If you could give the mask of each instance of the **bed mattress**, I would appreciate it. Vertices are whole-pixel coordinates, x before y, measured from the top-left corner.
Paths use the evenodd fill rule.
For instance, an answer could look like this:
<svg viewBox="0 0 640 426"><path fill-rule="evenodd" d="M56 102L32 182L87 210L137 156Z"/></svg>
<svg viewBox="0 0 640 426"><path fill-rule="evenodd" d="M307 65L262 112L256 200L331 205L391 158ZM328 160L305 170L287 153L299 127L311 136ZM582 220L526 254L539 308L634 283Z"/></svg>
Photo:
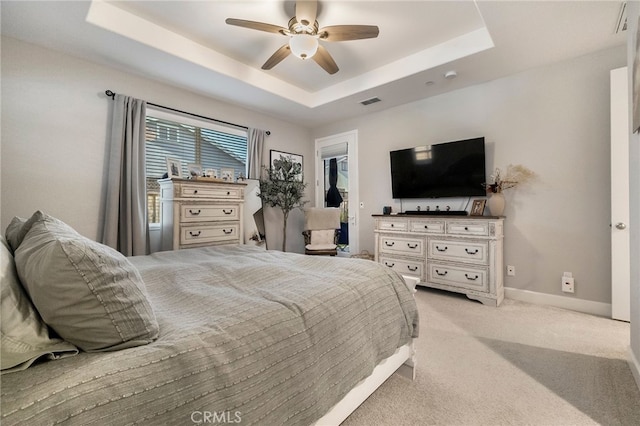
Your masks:
<svg viewBox="0 0 640 426"><path fill-rule="evenodd" d="M151 344L108 353L81 353L74 357L38 364L24 371L2 376L1 415L3 425L63 423L85 425L157 423L172 424L225 423L307 425L320 418L356 384L371 373L376 364L418 335L418 315L412 294L398 275L379 264L366 260L310 256L261 250L251 246L225 246L182 250L129 258L140 272L160 327L160 338Z"/></svg>

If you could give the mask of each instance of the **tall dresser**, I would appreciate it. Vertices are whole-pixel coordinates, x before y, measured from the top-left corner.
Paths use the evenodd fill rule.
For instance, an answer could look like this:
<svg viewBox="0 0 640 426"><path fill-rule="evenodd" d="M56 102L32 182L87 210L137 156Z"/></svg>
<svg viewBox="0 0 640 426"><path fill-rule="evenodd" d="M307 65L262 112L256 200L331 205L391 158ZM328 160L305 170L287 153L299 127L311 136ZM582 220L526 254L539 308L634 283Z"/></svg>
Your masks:
<svg viewBox="0 0 640 426"><path fill-rule="evenodd" d="M418 285L462 293L468 297L489 305L498 306L504 298L503 277L503 217L395 215L375 215L375 260L407 277L419 280Z"/></svg>
<svg viewBox="0 0 640 426"><path fill-rule="evenodd" d="M243 208L245 183L233 183L177 179L160 179L161 210L161 250L181 249L215 245L234 244L239 244L244 241L243 232Z"/></svg>

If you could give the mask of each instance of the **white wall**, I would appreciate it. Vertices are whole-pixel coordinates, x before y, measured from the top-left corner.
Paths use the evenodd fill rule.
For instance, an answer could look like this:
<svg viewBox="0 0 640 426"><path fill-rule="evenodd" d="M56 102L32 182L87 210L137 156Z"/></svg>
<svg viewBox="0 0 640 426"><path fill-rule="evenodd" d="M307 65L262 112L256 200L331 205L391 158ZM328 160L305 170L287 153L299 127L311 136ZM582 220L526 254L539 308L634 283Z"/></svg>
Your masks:
<svg viewBox="0 0 640 426"><path fill-rule="evenodd" d="M314 139L353 129L359 130L360 201L366 206L361 212L360 225L361 249L372 250L374 246L372 214L381 213L383 205L392 205L397 212L401 207L391 196L389 150L480 136L486 137L488 174L496 166L503 168L511 163L525 165L538 174L538 180L532 185L506 191L505 264L516 266L516 277L506 277L505 286L563 297L560 282L563 271L571 271L576 279L576 293L567 297L611 304L610 274L609 101L609 70L626 64L626 49L620 47L452 92L366 116L313 129ZM460 200L421 200L421 206L452 203L458 209Z"/></svg>
<svg viewBox="0 0 640 426"><path fill-rule="evenodd" d="M640 257L640 133L631 134L630 146L630 214L631 268L631 296L630 319L631 324L630 339L630 364L638 386L640 389L640 262L637 261ZM638 24L640 16L640 2L629 2L628 11L628 53L627 60L629 72L629 87L633 88L633 81L631 77L638 48L636 35L639 29ZM630 93L630 103L632 98ZM630 123L634 122L630 118Z"/></svg>
<svg viewBox="0 0 640 426"><path fill-rule="evenodd" d="M269 160L269 148L304 155L305 180L313 181L313 142L306 128L226 103L220 102L151 80L39 47L10 38L2 37L2 131L1 186L2 198L0 225L3 232L13 216L29 217L35 210L41 209L61 219L89 238L98 239L101 229L105 176L106 140L110 102L103 92L108 89L159 104L242 125L270 130L264 155L265 165ZM296 211L291 213L288 229L288 251L303 252L302 212ZM281 248L281 211L270 211L266 213L268 221L267 236L270 248Z"/></svg>

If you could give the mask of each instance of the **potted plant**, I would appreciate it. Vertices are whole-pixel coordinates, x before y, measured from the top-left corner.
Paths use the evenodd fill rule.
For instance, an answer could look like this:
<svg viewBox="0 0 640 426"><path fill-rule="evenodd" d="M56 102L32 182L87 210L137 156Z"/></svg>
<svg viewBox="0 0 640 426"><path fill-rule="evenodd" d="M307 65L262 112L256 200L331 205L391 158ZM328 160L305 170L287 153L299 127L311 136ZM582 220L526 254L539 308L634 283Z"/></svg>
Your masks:
<svg viewBox="0 0 640 426"><path fill-rule="evenodd" d="M491 182L484 183L487 193L491 195L488 201L489 205L489 209L492 215L498 216L502 216L505 206L505 201L503 193L504 190L516 187L517 185L522 184L535 178L536 176L534 172L522 165L509 165L503 175L502 170L497 167L491 177Z"/></svg>
<svg viewBox="0 0 640 426"><path fill-rule="evenodd" d="M289 213L295 208L302 208L307 202L302 199L307 184L304 182L301 164L294 161L291 157L284 156L274 160L271 168L263 167L263 176L259 181L260 192L258 194L262 202L272 207L277 207L281 209L283 213L283 233L282 252L286 251L286 244L287 222Z"/></svg>

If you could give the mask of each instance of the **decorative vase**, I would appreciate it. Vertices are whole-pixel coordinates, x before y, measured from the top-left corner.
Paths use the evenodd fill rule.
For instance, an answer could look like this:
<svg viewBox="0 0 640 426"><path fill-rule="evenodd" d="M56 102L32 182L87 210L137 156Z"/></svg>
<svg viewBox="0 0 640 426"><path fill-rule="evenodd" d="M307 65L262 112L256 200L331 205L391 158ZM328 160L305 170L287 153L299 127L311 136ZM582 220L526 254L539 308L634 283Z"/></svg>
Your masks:
<svg viewBox="0 0 640 426"><path fill-rule="evenodd" d="M492 193L488 200L488 205L491 216L502 216L504 212L505 206L505 201L504 194L501 192L497 193Z"/></svg>

